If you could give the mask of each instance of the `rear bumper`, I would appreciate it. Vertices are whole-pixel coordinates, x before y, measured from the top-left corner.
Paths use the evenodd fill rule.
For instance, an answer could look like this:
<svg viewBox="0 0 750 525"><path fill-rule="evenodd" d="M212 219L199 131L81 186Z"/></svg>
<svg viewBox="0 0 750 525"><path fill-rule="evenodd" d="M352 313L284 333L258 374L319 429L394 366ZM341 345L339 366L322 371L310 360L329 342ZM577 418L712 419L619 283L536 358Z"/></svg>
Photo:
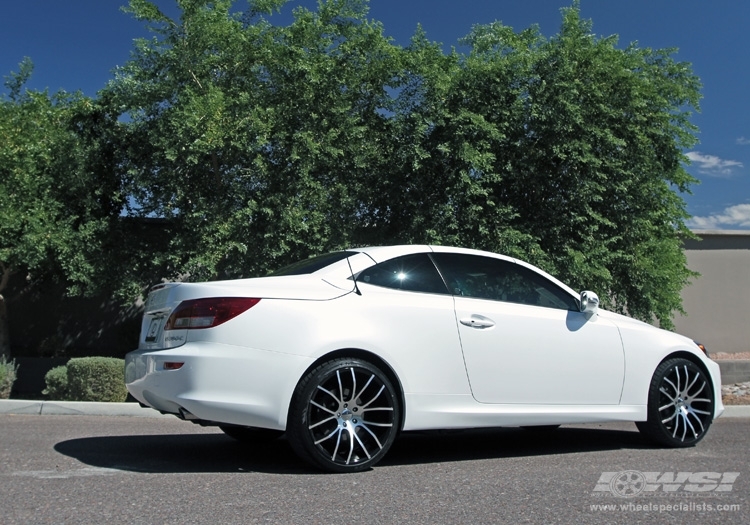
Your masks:
<svg viewBox="0 0 750 525"><path fill-rule="evenodd" d="M286 425L288 407L297 382L311 362L309 358L242 347L203 342L187 344L175 349L157 350L137 350L126 355L125 381L128 390L136 400L159 411L204 421L283 430ZM183 363L179 369L170 369L165 363Z"/></svg>

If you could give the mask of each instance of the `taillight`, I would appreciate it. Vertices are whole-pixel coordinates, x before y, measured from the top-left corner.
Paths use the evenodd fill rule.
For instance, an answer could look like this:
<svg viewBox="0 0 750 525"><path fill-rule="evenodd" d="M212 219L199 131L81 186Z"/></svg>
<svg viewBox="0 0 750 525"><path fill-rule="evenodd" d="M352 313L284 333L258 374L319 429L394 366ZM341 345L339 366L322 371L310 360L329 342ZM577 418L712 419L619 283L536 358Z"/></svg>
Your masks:
<svg viewBox="0 0 750 525"><path fill-rule="evenodd" d="M239 315L258 303L261 299L257 298L226 297L198 299L182 301L169 317L163 330L194 329L201 329L215 327Z"/></svg>

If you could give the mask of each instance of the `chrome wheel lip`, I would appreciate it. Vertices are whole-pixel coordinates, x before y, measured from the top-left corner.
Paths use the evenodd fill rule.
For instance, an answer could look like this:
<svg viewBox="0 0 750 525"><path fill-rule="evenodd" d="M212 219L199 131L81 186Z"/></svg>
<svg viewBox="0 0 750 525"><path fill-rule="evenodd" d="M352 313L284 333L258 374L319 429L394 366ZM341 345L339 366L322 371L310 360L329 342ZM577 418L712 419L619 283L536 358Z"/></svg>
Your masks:
<svg viewBox="0 0 750 525"><path fill-rule="evenodd" d="M703 373L695 366L690 367L685 362L668 369L662 377L659 387L660 396L658 409L659 419L663 428L671 438L683 443L698 441L707 430L713 416L713 402L710 383Z"/></svg>
<svg viewBox="0 0 750 525"><path fill-rule="evenodd" d="M307 428L313 445L326 462L331 462L340 466L357 466L377 458L385 451L386 443L391 437L396 428L396 418L395 401L393 391L376 372L357 365L347 365L336 369L323 378L314 388L307 406Z"/></svg>

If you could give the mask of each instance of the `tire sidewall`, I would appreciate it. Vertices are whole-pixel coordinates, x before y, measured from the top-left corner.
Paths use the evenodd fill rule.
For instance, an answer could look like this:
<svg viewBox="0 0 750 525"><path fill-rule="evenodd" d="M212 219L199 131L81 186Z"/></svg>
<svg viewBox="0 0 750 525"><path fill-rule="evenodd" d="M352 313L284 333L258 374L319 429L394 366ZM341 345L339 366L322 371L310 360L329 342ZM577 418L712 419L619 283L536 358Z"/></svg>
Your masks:
<svg viewBox="0 0 750 525"><path fill-rule="evenodd" d="M690 360L682 358L672 358L661 363L654 373L650 386L648 401L648 420L646 424L646 433L658 442L670 447L691 447L698 443L707 433L712 422L713 416L707 418L703 423L704 428L697 438L693 437L687 438L683 441L673 436L661 420L662 416L659 412L660 398L660 389L665 377L676 367L682 368L687 367L689 373L699 373L701 377L706 383L707 388L706 397L711 400L709 411L713 414L715 407L715 399L712 384L710 378L703 369Z"/></svg>
<svg viewBox="0 0 750 525"><path fill-rule="evenodd" d="M319 365L306 374L297 386L290 405L287 426L287 438L294 451L304 460L316 467L329 472L343 473L364 471L369 469L382 459L389 449L398 434L401 415L401 406L395 389L389 377L378 367L365 360L357 358L337 358ZM324 456L312 440L308 429L309 403L318 386L328 380L339 370L352 368L365 370L376 375L385 386L393 408L393 427L381 449L369 459L352 465L343 465L335 462Z"/></svg>

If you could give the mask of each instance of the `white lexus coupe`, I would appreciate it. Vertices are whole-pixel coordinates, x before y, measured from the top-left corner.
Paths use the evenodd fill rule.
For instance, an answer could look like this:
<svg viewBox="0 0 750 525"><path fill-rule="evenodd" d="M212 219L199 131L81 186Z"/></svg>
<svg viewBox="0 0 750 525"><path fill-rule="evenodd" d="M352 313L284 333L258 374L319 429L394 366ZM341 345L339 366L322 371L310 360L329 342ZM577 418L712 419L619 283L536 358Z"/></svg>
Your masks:
<svg viewBox="0 0 750 525"><path fill-rule="evenodd" d="M553 429L562 424L609 421L633 421L653 442L672 447L692 446L704 437L713 419L723 412L719 366L693 340L599 308L597 295L587 290L579 294L538 268L506 256L460 248L414 245L352 249L320 256L289 266L268 277L203 283L168 283L155 286L148 295L138 349L126 356L126 381L129 392L142 404L199 424L216 425L233 438L254 443L284 435L298 456L320 469L336 472L362 471L381 461L400 431L511 426L527 426Z"/></svg>

